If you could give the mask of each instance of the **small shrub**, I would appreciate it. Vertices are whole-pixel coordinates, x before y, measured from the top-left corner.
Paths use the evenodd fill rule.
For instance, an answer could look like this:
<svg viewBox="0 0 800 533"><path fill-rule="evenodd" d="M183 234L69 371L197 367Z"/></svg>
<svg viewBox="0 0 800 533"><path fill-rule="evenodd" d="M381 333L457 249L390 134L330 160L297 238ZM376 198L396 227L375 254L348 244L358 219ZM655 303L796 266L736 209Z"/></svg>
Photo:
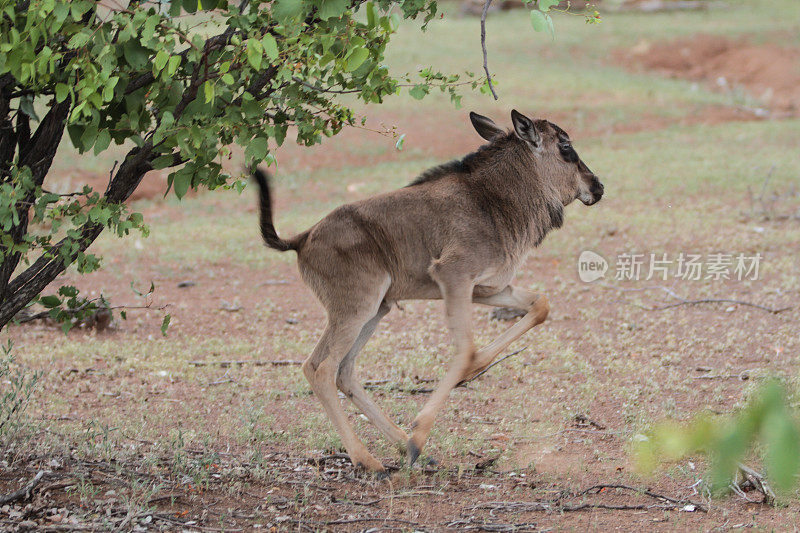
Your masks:
<svg viewBox="0 0 800 533"><path fill-rule="evenodd" d="M13 344L10 340L6 345L2 346L2 354L0 358L0 440L5 440L9 437L13 437L24 420L23 417L33 391L41 376L41 372L31 372L24 368L14 364L14 357L11 353Z"/></svg>

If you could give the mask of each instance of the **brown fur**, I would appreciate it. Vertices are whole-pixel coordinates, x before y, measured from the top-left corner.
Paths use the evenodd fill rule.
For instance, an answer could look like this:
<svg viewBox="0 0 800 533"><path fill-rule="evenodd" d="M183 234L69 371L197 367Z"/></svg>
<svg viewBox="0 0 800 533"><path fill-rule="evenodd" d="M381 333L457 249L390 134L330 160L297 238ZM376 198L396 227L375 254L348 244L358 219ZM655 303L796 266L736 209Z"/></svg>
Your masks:
<svg viewBox="0 0 800 533"><path fill-rule="evenodd" d="M513 111L514 130L505 133L486 117L470 114L475 129L490 143L463 158L426 171L407 187L339 207L307 231L287 241L279 238L272 224L271 203L266 175L255 174L261 190L261 226L266 244L278 250L297 250L300 274L328 312L328 325L313 353L303 365L304 372L340 435L354 465L381 472L384 467L368 452L353 431L339 403L336 388L341 390L391 439L406 449L412 464L427 438L435 417L453 386L483 370L500 352L523 333L544 320L549 309L545 298L509 285L516 269L533 247L540 244L548 232L563 225L563 207L578 197L589 205L601 199L602 185L575 154L564 131L545 120L533 121ZM444 379L413 422L411 437L387 418L365 393L352 372L355 358L393 302L408 299L444 299L448 322L457 353ZM524 309L527 314L493 343L478 351L473 345L469 311L471 302Z"/></svg>

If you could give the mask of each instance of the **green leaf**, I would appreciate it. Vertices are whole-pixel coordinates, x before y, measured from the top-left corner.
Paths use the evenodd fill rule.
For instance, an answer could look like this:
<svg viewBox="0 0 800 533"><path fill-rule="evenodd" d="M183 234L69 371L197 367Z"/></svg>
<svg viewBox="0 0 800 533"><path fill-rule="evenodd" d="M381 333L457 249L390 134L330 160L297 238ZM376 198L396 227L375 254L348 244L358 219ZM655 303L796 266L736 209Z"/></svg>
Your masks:
<svg viewBox="0 0 800 533"><path fill-rule="evenodd" d="M369 50L363 47L354 49L347 58L345 66L345 71L351 72L355 70L366 60L369 55Z"/></svg>
<svg viewBox="0 0 800 533"><path fill-rule="evenodd" d="M54 295L50 295L39 298L39 303L48 308L55 308L59 306L62 302L60 298Z"/></svg>
<svg viewBox="0 0 800 533"><path fill-rule="evenodd" d="M169 327L171 319L171 315L170 314L166 314L163 319L162 322L161 327L161 331L163 336L167 336L167 331Z"/></svg>
<svg viewBox="0 0 800 533"><path fill-rule="evenodd" d="M726 489L736 469L737 463L742 460L748 448L755 438L761 422L761 408L748 408L736 420L725 429L716 443L716 454L710 474L712 491L718 492Z"/></svg>
<svg viewBox="0 0 800 533"><path fill-rule="evenodd" d="M426 96L429 92L429 86L422 84L418 84L413 87L409 92L410 96L416 100L420 100Z"/></svg>
<svg viewBox="0 0 800 533"><path fill-rule="evenodd" d="M203 89L205 101L207 103L213 102L215 95L215 88L213 82L209 80L203 83Z"/></svg>
<svg viewBox="0 0 800 533"><path fill-rule="evenodd" d="M560 2L560 0L538 0L537 4L539 9L543 12L548 12L552 6L558 5Z"/></svg>
<svg viewBox="0 0 800 533"><path fill-rule="evenodd" d="M191 186L192 178L192 171L184 167L173 175L173 188L176 195L181 200L186 194Z"/></svg>
<svg viewBox="0 0 800 533"><path fill-rule="evenodd" d="M254 137L248 144L245 150L245 156L250 160L258 162L262 161L265 157L268 151L268 139L261 137Z"/></svg>
<svg viewBox="0 0 800 533"><path fill-rule="evenodd" d="M252 38L247 40L247 58L248 62L253 69L258 70L260 69L264 50L260 41Z"/></svg>
<svg viewBox="0 0 800 533"><path fill-rule="evenodd" d="M83 152L87 151L94 145L98 135L98 126L94 123L89 123L86 127L81 138L81 147Z"/></svg>
<svg viewBox="0 0 800 533"><path fill-rule="evenodd" d="M76 287L69 285L65 286L61 286L57 292L61 295L70 298L76 297L80 293Z"/></svg>
<svg viewBox="0 0 800 533"><path fill-rule="evenodd" d="M787 410L781 407L768 415L763 424L763 432L766 449L765 461L769 479L773 481L778 489L783 492L789 491L796 482L796 476L800 467L800 435L793 418Z"/></svg>
<svg viewBox="0 0 800 533"><path fill-rule="evenodd" d="M285 23L302 16L305 12L305 8L303 0L275 0L272 5L272 15L278 20Z"/></svg>
<svg viewBox="0 0 800 533"><path fill-rule="evenodd" d="M75 34L69 41L67 46L72 49L80 48L84 46L88 43L90 39L92 34L90 31L86 30Z"/></svg>
<svg viewBox="0 0 800 533"><path fill-rule="evenodd" d="M286 124L278 124L275 126L274 137L276 142L278 146L282 146L286 136L288 128Z"/></svg>
<svg viewBox="0 0 800 533"><path fill-rule="evenodd" d="M169 54L165 50L161 49L157 53L154 59L153 63L156 69L156 72L159 72L164 69L169 59Z"/></svg>
<svg viewBox="0 0 800 533"><path fill-rule="evenodd" d="M530 17L532 26L534 30L538 32L542 32L546 30L548 25L547 22L546 15L537 9L530 10Z"/></svg>
<svg viewBox="0 0 800 533"><path fill-rule="evenodd" d="M265 52L270 60L274 60L278 58L279 54L277 43L275 37L268 33L262 38L261 43Z"/></svg>
<svg viewBox="0 0 800 533"><path fill-rule="evenodd" d="M106 129L102 129L98 134L95 142L94 149L94 154L97 155L107 149L111 141L111 137L110 132Z"/></svg>
<svg viewBox="0 0 800 533"><path fill-rule="evenodd" d="M553 22L552 18L549 14L545 14L546 23L552 39L555 40L555 31Z"/></svg>
<svg viewBox="0 0 800 533"><path fill-rule="evenodd" d="M63 102L69 95L70 88L66 84L62 83L58 83L55 89L56 97L56 101L59 103Z"/></svg>
<svg viewBox="0 0 800 533"><path fill-rule="evenodd" d="M150 61L150 51L142 46L137 40L130 40L123 45L123 54L128 64L133 68L137 70L140 70L146 67Z"/></svg>
<svg viewBox="0 0 800 533"><path fill-rule="evenodd" d="M207 11L216 8L218 4L218 0L183 0L182 4L185 10L190 13L194 13L197 11ZM173 0L173 3L177 3L178 0Z"/></svg>
<svg viewBox="0 0 800 533"><path fill-rule="evenodd" d="M85 13L92 7L93 2L83 0L81 1L76 1L70 2L71 14L76 21L80 21Z"/></svg>
<svg viewBox="0 0 800 533"><path fill-rule="evenodd" d="M173 76L177 70L177 69L180 64L181 58L178 56L171 56L168 61L167 69L167 73L169 76Z"/></svg>
<svg viewBox="0 0 800 533"><path fill-rule="evenodd" d="M346 12L349 4L349 0L321 0L321 6L318 11L318 15L322 21L331 18L337 18Z"/></svg>
<svg viewBox="0 0 800 533"><path fill-rule="evenodd" d="M404 142L406 134L402 134L399 138L396 143L396 149L399 151L403 150Z"/></svg>
<svg viewBox="0 0 800 533"><path fill-rule="evenodd" d="M37 114L34 107L33 102L33 96L26 96L20 99L19 108L23 113L32 119L38 122L40 119Z"/></svg>

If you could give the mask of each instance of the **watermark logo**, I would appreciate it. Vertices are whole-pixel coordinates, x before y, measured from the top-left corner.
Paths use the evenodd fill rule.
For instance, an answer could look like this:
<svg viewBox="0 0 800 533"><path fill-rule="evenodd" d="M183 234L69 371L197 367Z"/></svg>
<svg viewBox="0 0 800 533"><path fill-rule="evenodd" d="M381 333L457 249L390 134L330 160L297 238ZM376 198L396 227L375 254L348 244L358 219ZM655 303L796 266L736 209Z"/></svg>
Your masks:
<svg viewBox="0 0 800 533"><path fill-rule="evenodd" d="M759 279L760 266L763 255L759 253L749 255L742 253L720 253L698 254L681 252L672 256L666 253L620 253L615 257L613 279L618 281L661 280L674 279L688 281L710 280L714 281L733 280L741 281ZM605 277L610 265L602 255L586 249L578 257L578 275L582 282L590 283Z"/></svg>
<svg viewBox="0 0 800 533"><path fill-rule="evenodd" d="M584 250L580 255L578 259L578 275L581 281L588 283L593 282L604 277L609 267L608 263L604 257L597 253L590 250Z"/></svg>

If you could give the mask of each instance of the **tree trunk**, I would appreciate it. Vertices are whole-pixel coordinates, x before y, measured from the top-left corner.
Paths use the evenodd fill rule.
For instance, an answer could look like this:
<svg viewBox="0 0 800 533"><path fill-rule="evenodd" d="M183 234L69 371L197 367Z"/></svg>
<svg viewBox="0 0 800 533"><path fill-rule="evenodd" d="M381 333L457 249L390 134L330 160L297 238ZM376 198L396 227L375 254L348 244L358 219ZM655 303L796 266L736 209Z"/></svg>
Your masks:
<svg viewBox="0 0 800 533"><path fill-rule="evenodd" d="M15 315L40 293L59 275L66 269L65 261L59 252L68 240L64 239L54 246L8 284L4 293L8 296L0 300L0 328L4 327ZM151 163L154 158L152 142L148 142L141 148L135 148L130 151L112 179L104 197L110 202L121 203L128 199L138 186L147 171L152 169ZM88 223L81 228L82 236L80 240L78 250L72 254L70 263L76 258L78 253L86 250L102 232L104 227L98 224Z"/></svg>

